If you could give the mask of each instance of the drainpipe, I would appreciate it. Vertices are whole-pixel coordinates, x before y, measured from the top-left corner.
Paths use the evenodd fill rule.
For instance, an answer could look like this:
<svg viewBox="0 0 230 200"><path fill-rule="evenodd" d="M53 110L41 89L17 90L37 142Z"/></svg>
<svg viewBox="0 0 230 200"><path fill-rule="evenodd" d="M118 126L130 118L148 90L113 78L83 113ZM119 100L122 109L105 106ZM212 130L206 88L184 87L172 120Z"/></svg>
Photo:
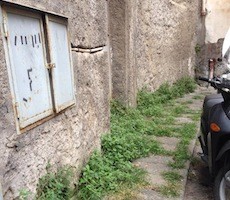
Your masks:
<svg viewBox="0 0 230 200"><path fill-rule="evenodd" d="M202 0L202 3L201 8L202 6L201 11L201 15L204 16L207 14L206 5L206 0Z"/></svg>
<svg viewBox="0 0 230 200"><path fill-rule="evenodd" d="M212 79L214 76L215 64L216 60L214 59L209 59L209 79Z"/></svg>

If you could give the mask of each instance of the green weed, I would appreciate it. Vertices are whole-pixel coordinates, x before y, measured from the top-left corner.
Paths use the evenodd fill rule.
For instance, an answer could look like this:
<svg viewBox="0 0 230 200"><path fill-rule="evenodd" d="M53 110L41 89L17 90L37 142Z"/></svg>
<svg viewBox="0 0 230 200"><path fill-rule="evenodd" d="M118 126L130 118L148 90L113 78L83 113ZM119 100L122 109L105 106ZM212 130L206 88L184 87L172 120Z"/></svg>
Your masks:
<svg viewBox="0 0 230 200"><path fill-rule="evenodd" d="M71 168L67 167L61 168L63 169L58 169L57 172L52 172L51 168L49 166L47 169L47 174L39 179L39 182L37 187L36 200L67 200L71 198L71 192L72 192L70 184L71 184L72 176L73 172L72 172Z"/></svg>
<svg viewBox="0 0 230 200"><path fill-rule="evenodd" d="M175 169L179 169L184 168L185 163L190 157L189 158L188 148L191 139L194 138L196 131L196 124L194 123L188 123L190 124L185 124L179 129L179 133L181 140L178 145L176 150L174 153L173 160L174 161L169 163L169 166Z"/></svg>
<svg viewBox="0 0 230 200"><path fill-rule="evenodd" d="M142 170L134 167L130 162L125 162L119 159L118 162L114 162L110 157L109 159L97 152L95 152L92 156L88 164L84 167L82 176L79 183L77 195L77 199L87 199L94 200L102 199L103 196L111 192L115 192L121 189L121 185L128 185L131 187L137 184L144 182L144 177L146 173Z"/></svg>
<svg viewBox="0 0 230 200"><path fill-rule="evenodd" d="M158 188L158 190L162 195L173 198L174 197L178 197L179 195L180 186L177 184L169 183L166 185L162 186Z"/></svg>
<svg viewBox="0 0 230 200"><path fill-rule="evenodd" d="M200 100L204 99L204 96L202 95L196 95L192 97L192 98L196 100Z"/></svg>
<svg viewBox="0 0 230 200"><path fill-rule="evenodd" d="M182 178L182 177L178 172L172 171L166 171L168 172L164 172L162 175L167 182L167 184L159 187L159 188L156 189L163 195L169 197L177 197L179 194L180 186L180 182Z"/></svg>
<svg viewBox="0 0 230 200"><path fill-rule="evenodd" d="M19 192L19 200L28 200L32 197L29 197L33 194L27 189L21 189Z"/></svg>
<svg viewBox="0 0 230 200"><path fill-rule="evenodd" d="M201 51L201 46L198 44L196 44L195 49L196 54L199 54Z"/></svg>
<svg viewBox="0 0 230 200"><path fill-rule="evenodd" d="M168 172L164 172L162 175L166 181L173 183L180 181L182 178L182 177L178 172L172 171L166 171Z"/></svg>
<svg viewBox="0 0 230 200"><path fill-rule="evenodd" d="M188 100L184 102L179 102L183 105L188 105L193 103L193 101L192 100Z"/></svg>

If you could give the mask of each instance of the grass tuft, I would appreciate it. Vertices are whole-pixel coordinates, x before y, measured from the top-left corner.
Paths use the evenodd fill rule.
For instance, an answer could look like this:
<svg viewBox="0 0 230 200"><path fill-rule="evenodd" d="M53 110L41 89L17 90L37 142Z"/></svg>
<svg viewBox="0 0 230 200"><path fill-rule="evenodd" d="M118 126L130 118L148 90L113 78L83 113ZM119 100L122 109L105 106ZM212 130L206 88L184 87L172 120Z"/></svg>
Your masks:
<svg viewBox="0 0 230 200"><path fill-rule="evenodd" d="M55 200L53 199L63 200L70 199L72 194L71 182L71 178L73 174L73 172L71 168L67 167L62 168L57 170L57 172L52 172L52 171L49 165L48 164L47 170L47 174L39 179L39 182L37 188L36 200Z"/></svg>

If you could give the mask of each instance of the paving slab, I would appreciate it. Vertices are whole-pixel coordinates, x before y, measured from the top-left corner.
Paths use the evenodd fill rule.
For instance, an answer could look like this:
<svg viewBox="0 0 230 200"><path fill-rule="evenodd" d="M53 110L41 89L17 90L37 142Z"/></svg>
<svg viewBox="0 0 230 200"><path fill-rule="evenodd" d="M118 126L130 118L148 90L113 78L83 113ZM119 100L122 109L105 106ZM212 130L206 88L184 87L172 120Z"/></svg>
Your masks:
<svg viewBox="0 0 230 200"><path fill-rule="evenodd" d="M178 138L172 137L157 137L156 139L160 144L161 142L161 146L166 150L169 151L175 151L178 144L180 140Z"/></svg>
<svg viewBox="0 0 230 200"><path fill-rule="evenodd" d="M193 123L193 121L190 117L189 119L189 116L180 116L182 117L177 117L175 120L175 124L180 124Z"/></svg>
<svg viewBox="0 0 230 200"><path fill-rule="evenodd" d="M172 200L172 198L167 198L163 196L157 192L153 189L145 189L143 190L142 190L137 199L138 200L164 200L162 199L167 200Z"/></svg>
<svg viewBox="0 0 230 200"><path fill-rule="evenodd" d="M161 156L150 156L150 157L138 159L133 163L134 165L143 169L148 173L147 180L150 184L151 186L155 187L163 185L167 184L166 183L166 182L162 176L162 173L166 171L169 171L170 169L167 164L171 161L172 161L172 159L171 157Z"/></svg>

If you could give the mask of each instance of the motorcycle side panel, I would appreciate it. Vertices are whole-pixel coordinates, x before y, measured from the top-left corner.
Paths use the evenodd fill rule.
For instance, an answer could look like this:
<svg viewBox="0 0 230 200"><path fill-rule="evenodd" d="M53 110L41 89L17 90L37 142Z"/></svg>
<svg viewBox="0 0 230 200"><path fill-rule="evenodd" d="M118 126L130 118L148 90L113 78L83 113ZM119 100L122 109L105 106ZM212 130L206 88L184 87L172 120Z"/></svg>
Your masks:
<svg viewBox="0 0 230 200"><path fill-rule="evenodd" d="M212 174L215 174L218 170L218 162L216 162L217 158L221 157L222 152L226 152L228 148L228 144L230 148L230 142L229 144L225 143L230 141L230 120L227 116L223 108L223 107L227 107L223 105L225 103L221 103L216 105L210 110L209 116L209 120L208 124L215 123L220 127L220 131L218 132L209 131L211 132L211 137L209 142L211 142L211 146L209 150L209 159L211 159L209 163L212 163L210 167L212 168ZM225 149L222 150L223 146ZM211 156L210 154L211 152Z"/></svg>
<svg viewBox="0 0 230 200"><path fill-rule="evenodd" d="M226 152L230 150L230 140L226 142L219 152L217 156L215 161L217 161L221 159L221 158L225 153Z"/></svg>

